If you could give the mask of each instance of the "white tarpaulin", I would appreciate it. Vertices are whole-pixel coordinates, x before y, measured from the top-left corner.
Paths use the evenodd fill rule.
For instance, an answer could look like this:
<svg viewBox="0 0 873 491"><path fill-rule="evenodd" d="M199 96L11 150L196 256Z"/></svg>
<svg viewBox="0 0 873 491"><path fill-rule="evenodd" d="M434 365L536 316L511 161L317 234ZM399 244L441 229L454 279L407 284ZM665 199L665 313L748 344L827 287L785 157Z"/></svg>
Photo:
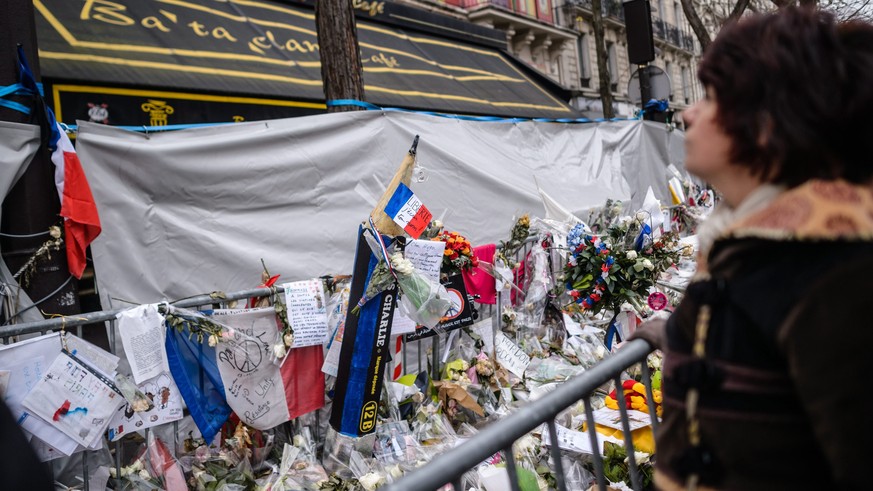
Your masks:
<svg viewBox="0 0 873 491"><path fill-rule="evenodd" d="M635 121L594 124L566 124L527 122L472 122L410 113L365 111L218 126L155 134L142 134L91 123L80 123L77 149L98 205L104 231L91 246L103 306L110 296L142 304L219 290L230 291L253 287L259 283L262 257L271 271L289 281L351 271L357 229L408 150L415 135L421 135L417 162L427 180L410 184L414 192L447 228L467 235L474 245L506 239L516 214L544 215L534 180L563 207L584 219L589 208L602 205L607 198L630 200L640 206L650 184L662 202L669 203L667 165L682 166L682 133L667 131L663 124Z"/></svg>

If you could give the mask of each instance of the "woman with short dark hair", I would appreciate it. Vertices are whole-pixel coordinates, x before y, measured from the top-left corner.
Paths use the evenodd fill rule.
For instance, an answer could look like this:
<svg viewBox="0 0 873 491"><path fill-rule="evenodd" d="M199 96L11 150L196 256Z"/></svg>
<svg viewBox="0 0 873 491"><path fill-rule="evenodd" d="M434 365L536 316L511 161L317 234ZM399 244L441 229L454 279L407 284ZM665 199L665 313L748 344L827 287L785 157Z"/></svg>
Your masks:
<svg viewBox="0 0 873 491"><path fill-rule="evenodd" d="M873 403L873 393L860 384L869 374L868 352L873 348L873 324L870 306L873 278L873 26L860 22L840 24L824 11L790 7L771 14L750 16L724 28L703 56L698 70L707 97L686 111L686 169L713 185L723 201L699 231L700 267L677 311L665 323L648 325L637 332L664 350L664 418L657 435L656 485L663 490L686 489L764 490L785 489L872 489L866 454L873 432L864 420Z"/></svg>

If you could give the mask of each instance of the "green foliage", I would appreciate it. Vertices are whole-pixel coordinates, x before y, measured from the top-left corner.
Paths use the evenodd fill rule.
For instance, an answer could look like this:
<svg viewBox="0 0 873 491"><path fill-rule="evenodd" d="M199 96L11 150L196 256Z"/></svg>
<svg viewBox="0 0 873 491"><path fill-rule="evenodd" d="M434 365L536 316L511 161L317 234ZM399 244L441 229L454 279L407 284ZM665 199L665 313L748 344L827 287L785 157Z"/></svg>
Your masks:
<svg viewBox="0 0 873 491"><path fill-rule="evenodd" d="M627 460L627 454L625 448L621 445L609 442L604 442L605 456L603 461L604 471L604 475L609 481L614 483L625 482L628 486L632 486L629 467ZM654 469L650 462L644 463L636 462L642 479L642 484L644 489L652 489Z"/></svg>

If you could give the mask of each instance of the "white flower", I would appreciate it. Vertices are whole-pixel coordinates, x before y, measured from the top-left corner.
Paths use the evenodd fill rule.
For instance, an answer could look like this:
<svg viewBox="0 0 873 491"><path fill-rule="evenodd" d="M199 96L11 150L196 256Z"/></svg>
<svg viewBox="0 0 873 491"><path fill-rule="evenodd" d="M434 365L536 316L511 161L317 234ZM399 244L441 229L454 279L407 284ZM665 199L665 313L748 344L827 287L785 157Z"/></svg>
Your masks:
<svg viewBox="0 0 873 491"><path fill-rule="evenodd" d="M294 337L292 333L286 333L283 337L284 345L290 348L293 345Z"/></svg>
<svg viewBox="0 0 873 491"><path fill-rule="evenodd" d="M146 480L150 479L151 476L149 474L147 470L144 469L139 471L139 477L144 480Z"/></svg>
<svg viewBox="0 0 873 491"><path fill-rule="evenodd" d="M411 261L403 257L402 253L398 252L394 252L391 256L390 260L392 268L399 274L404 275L409 275L413 273L414 267Z"/></svg>
<svg viewBox="0 0 873 491"><path fill-rule="evenodd" d="M218 345L219 339L215 334L213 334L209 336L208 340L208 344L210 347L214 347Z"/></svg>
<svg viewBox="0 0 873 491"><path fill-rule="evenodd" d="M632 260L637 258L637 255L636 251L630 250L632 251L628 251L626 254L627 259L631 259Z"/></svg>
<svg viewBox="0 0 873 491"><path fill-rule="evenodd" d="M603 359L606 355L606 350L604 346L598 346L595 350L595 356L599 359Z"/></svg>
<svg viewBox="0 0 873 491"><path fill-rule="evenodd" d="M642 222L640 223L647 222L649 218L649 214L645 212L641 211L637 212L635 217L637 221Z"/></svg>
<svg viewBox="0 0 873 491"><path fill-rule="evenodd" d="M644 452L640 452L634 451L634 458L637 465L641 465L647 463L652 455ZM625 463L629 463L627 456L625 459Z"/></svg>
<svg viewBox="0 0 873 491"><path fill-rule="evenodd" d="M53 239L57 239L61 237L61 231L59 227L57 226L50 226L49 229L50 235Z"/></svg>
<svg viewBox="0 0 873 491"><path fill-rule="evenodd" d="M399 465L393 465L387 469L392 478L396 480L402 477L403 473Z"/></svg>
<svg viewBox="0 0 873 491"><path fill-rule="evenodd" d="M359 482L363 488L367 491L373 491L381 484L385 482L382 476L375 472L369 472L359 478Z"/></svg>
<svg viewBox="0 0 873 491"><path fill-rule="evenodd" d="M654 266L652 262L648 259L644 259L642 262L642 266L647 269L651 271L654 269Z"/></svg>
<svg viewBox="0 0 873 491"><path fill-rule="evenodd" d="M275 357L281 359L285 357L286 353L286 348L284 344L277 344L273 346L273 353Z"/></svg>
<svg viewBox="0 0 873 491"><path fill-rule="evenodd" d="M627 226L631 223L632 219L630 216L624 216L619 219L619 224L622 226Z"/></svg>
<svg viewBox="0 0 873 491"><path fill-rule="evenodd" d="M438 229L442 229L443 227L443 223L439 220L433 220L431 225L432 225L433 228Z"/></svg>

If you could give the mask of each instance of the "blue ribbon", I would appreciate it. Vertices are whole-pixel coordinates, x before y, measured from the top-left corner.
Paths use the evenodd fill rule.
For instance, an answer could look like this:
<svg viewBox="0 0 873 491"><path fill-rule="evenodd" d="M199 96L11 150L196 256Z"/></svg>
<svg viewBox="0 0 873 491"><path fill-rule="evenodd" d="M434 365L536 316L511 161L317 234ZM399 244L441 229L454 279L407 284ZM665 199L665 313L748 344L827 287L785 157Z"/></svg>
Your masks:
<svg viewBox="0 0 873 491"><path fill-rule="evenodd" d="M413 110L401 108L381 107L368 102L352 99L337 99L325 101L328 107L345 106L355 106L370 110L406 112L469 121L494 122L511 122L515 123L528 121L541 122L549 122L570 124L600 122L632 120L636 118L614 118L610 119L600 118L593 120L586 118L510 118L494 116L475 116L451 114L428 111Z"/></svg>

